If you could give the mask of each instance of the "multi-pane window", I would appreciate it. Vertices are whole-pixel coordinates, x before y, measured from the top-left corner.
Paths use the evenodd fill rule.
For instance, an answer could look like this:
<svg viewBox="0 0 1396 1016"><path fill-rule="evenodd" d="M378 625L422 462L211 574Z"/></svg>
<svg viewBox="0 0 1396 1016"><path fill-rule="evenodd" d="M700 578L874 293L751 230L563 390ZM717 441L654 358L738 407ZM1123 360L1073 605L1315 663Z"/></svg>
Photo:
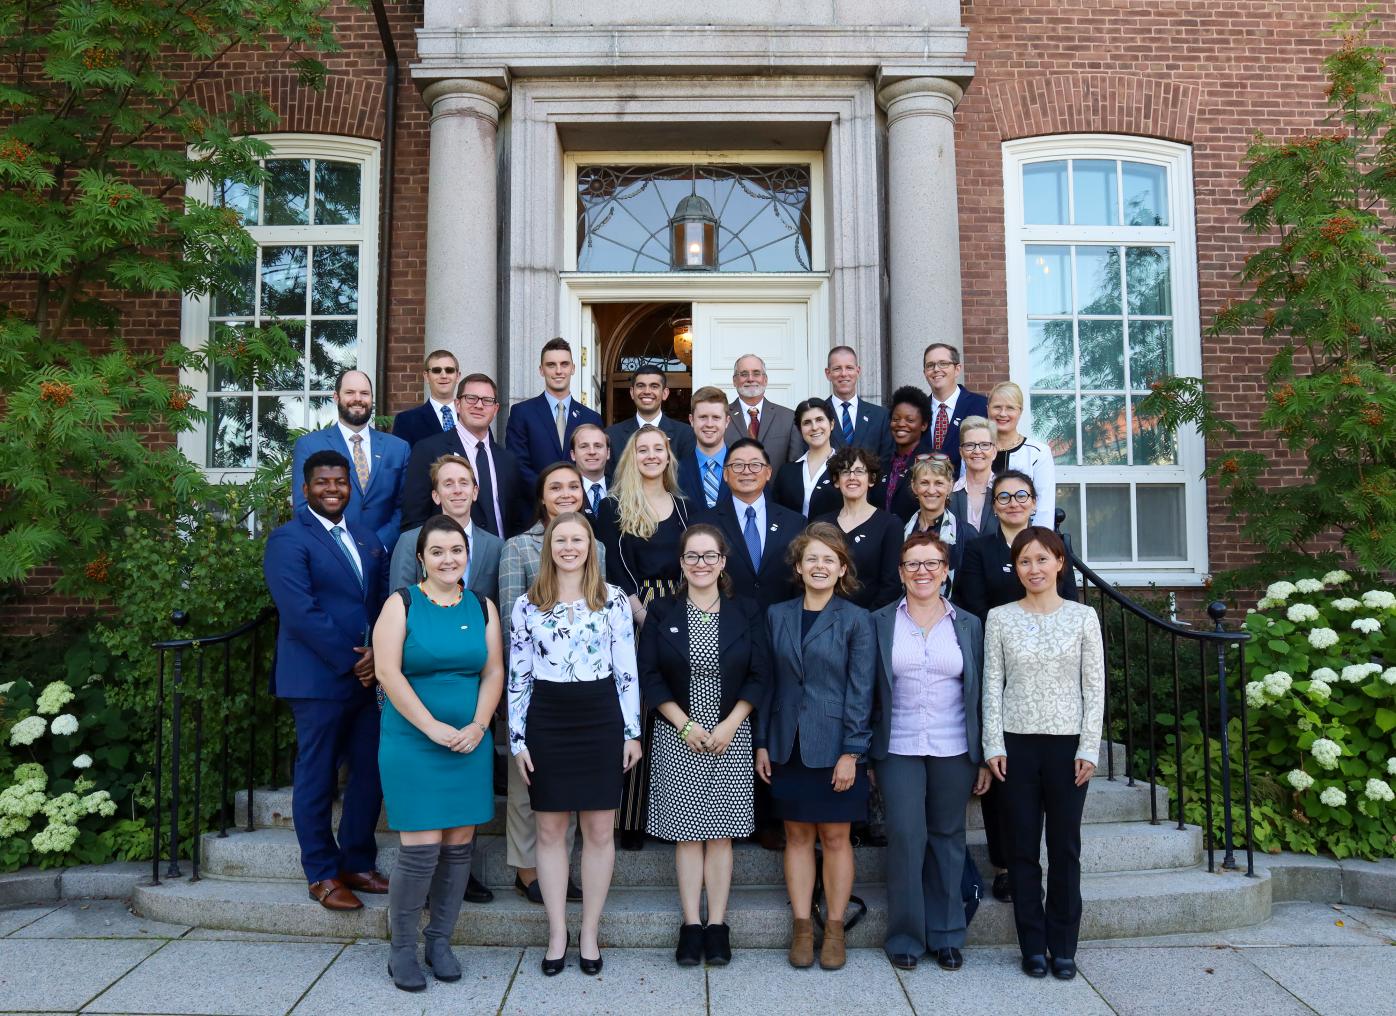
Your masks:
<svg viewBox="0 0 1396 1016"><path fill-rule="evenodd" d="M185 308L199 320L190 338L210 337L216 329L240 329L276 323L302 352L300 362L264 377L247 379L222 368L205 379L208 419L196 455L206 468L232 472L254 469L265 454L288 451L292 432L323 426L335 418L332 395L335 379L345 369L370 366L373 358L373 283L376 264L376 145L344 139L270 139L276 153L265 161L266 180L258 186L230 183L215 185L206 199L237 211L257 244L257 255L239 271L237 285Z"/></svg>
<svg viewBox="0 0 1396 1016"><path fill-rule="evenodd" d="M1051 447L1058 469L1057 504L1068 513L1064 528L1091 565L1122 570L1200 570L1204 564L1201 450L1195 435L1166 433L1139 407L1154 380L1171 373L1200 373L1189 163L1183 146L1125 138L1050 138L1005 145L1012 371L1028 392L1027 422L1033 434Z"/></svg>

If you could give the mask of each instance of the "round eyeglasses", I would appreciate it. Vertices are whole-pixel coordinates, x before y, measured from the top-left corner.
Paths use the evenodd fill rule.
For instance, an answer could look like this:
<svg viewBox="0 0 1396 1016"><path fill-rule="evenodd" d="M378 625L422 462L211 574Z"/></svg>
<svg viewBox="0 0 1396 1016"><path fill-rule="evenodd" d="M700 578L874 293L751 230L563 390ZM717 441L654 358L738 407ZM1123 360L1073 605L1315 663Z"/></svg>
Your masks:
<svg viewBox="0 0 1396 1016"><path fill-rule="evenodd" d="M1019 504L1024 504L1033 499L1033 495L1027 490L1012 491L1003 491L996 494L994 499L997 504L1005 506L1015 501Z"/></svg>

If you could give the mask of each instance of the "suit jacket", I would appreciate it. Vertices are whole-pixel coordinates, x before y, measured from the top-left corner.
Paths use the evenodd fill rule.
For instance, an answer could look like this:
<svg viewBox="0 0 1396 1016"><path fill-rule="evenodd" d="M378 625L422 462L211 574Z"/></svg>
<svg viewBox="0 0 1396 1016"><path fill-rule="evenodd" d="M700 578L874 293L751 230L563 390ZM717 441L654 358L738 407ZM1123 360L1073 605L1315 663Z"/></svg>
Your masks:
<svg viewBox="0 0 1396 1016"><path fill-rule="evenodd" d="M388 555L371 529L351 521L346 523L361 560L363 579L362 585L349 559L310 509L303 507L267 537L262 564L268 589L280 613L276 652L272 673L272 689L278 697L343 700L370 693L351 672L361 656L352 649L366 646L386 595Z"/></svg>
<svg viewBox="0 0 1396 1016"><path fill-rule="evenodd" d="M540 394L516 405L510 410L506 430L505 445L514 454L526 488L532 489L539 471L556 462L569 460L567 445L575 429L585 424L603 425L599 414L573 398L566 416L564 440L560 443L557 436L556 425L545 394Z"/></svg>
<svg viewBox="0 0 1396 1016"><path fill-rule="evenodd" d="M498 603L499 562L504 543L499 537L475 526L470 539L468 569L468 589ZM416 546L421 526L401 533L391 556L388 587L390 592L415 584L424 577L416 555Z"/></svg>
<svg viewBox="0 0 1396 1016"><path fill-rule="evenodd" d="M960 425L963 419L970 416L987 416L988 408L987 397L983 394L972 392L959 385L960 392L941 447L936 449L933 442L935 426L934 411L926 432L918 449L919 452L941 451L948 455L957 476L961 462L959 435Z"/></svg>
<svg viewBox="0 0 1396 1016"><path fill-rule="evenodd" d="M658 426L669 437L671 454L680 462L692 454L696 446L696 439L690 426L661 413ZM618 462L626 444L639 427L637 416L632 415L606 428L606 432L610 443L611 458L612 462Z"/></svg>
<svg viewBox="0 0 1396 1016"><path fill-rule="evenodd" d="M973 531L971 538L998 531L998 520L993 511L991 497L986 493L979 519L969 519L969 504L966 490L961 488L952 491L948 501L949 510L955 513L960 520Z"/></svg>
<svg viewBox="0 0 1396 1016"><path fill-rule="evenodd" d="M736 595L750 597L766 608L799 592L792 569L785 559L788 546L804 528L807 521L802 516L783 507L766 497L766 535L759 569L754 568L747 552L742 529L744 520L738 520L730 493L720 498L715 508L699 515L694 521L713 524L722 531L728 545L726 572L732 581Z"/></svg>
<svg viewBox="0 0 1396 1016"><path fill-rule="evenodd" d="M1011 563L1010 546L998 528L969 542L965 547L962 562L956 574L951 599L984 621L990 609L1017 601L1026 594ZM1073 570L1069 564L1063 568L1057 584L1058 593L1063 599L1077 601L1077 589Z"/></svg>
<svg viewBox="0 0 1396 1016"><path fill-rule="evenodd" d="M765 399L757 438L765 449L773 469L779 469L783 463L794 460L804 453L806 447L795 421L793 410ZM729 404L728 425L725 434L725 441L729 446L739 439L749 437L747 410L738 398Z"/></svg>
<svg viewBox="0 0 1396 1016"><path fill-rule="evenodd" d="M978 765L984 763L981 739L981 696L983 653L983 634L981 621L966 609L954 611L952 622L962 657L965 728L970 760ZM872 723L873 734L870 757L878 761L887 757L891 731L893 688L896 680L892 664L896 617L902 601L898 600L872 613L872 621L877 647L876 684Z"/></svg>
<svg viewBox="0 0 1396 1016"><path fill-rule="evenodd" d="M647 617L639 637L638 664L642 696L648 707L656 709L656 721L669 725L656 708L662 703L674 701L687 713L691 713L692 658L689 649L689 631L686 595L655 598L649 605ZM753 599L722 595L719 616L719 667L721 678L719 716L725 719L740 700L759 708L764 699L769 665L769 647L764 612Z"/></svg>
<svg viewBox="0 0 1396 1016"><path fill-rule="evenodd" d="M443 432L441 417L428 399L420 405L399 413L393 419L392 434L404 440L411 446L426 438L435 436Z"/></svg>
<svg viewBox="0 0 1396 1016"><path fill-rule="evenodd" d="M767 703L759 711L753 746L767 749L773 763L789 762L798 735L802 763L811 768L834 767L842 753L866 755L872 740L871 718L874 694L875 641L869 613L836 595L812 623L807 635L801 636L803 598L798 597L772 606L767 613L773 668Z"/></svg>
<svg viewBox="0 0 1396 1016"><path fill-rule="evenodd" d="M877 454L884 475L890 463L895 447L890 432L888 411L883 407L859 397L855 416L853 446L865 448ZM846 444L842 430L841 405L832 395L826 402L833 422L831 443L835 449L842 449Z"/></svg>
<svg viewBox="0 0 1396 1016"><path fill-rule="evenodd" d="M679 485L696 513L708 510L701 475L695 450L678 461L677 476ZM718 492L718 503L724 497L731 497L731 492L719 471Z"/></svg>
<svg viewBox="0 0 1396 1016"><path fill-rule="evenodd" d="M413 448L407 467L402 499L401 530L420 527L428 518L440 513L440 508L431 499L430 467L435 460L444 454L455 454L469 459L456 427L421 441ZM490 451L494 461L497 487L496 492L505 532L497 535L506 539L526 529L533 509L532 493L524 486L513 455L506 448L494 441L491 434ZM472 510L472 522L486 532L492 531L496 524L481 499L477 499Z"/></svg>
<svg viewBox="0 0 1396 1016"><path fill-rule="evenodd" d="M808 514L803 511L805 462L795 461L780 466L771 484L769 493L781 506L806 516L810 519L839 510L842 506L842 495L834 485L832 475L826 470L817 482L811 496Z"/></svg>
<svg viewBox="0 0 1396 1016"><path fill-rule="evenodd" d="M293 450L292 483L293 509L300 510L306 506L301 480L304 464L311 454L323 450L337 451L349 461L352 493L344 514L350 522L364 526L376 532L382 549L390 551L395 543L400 524L405 477L411 449L405 440L375 429L369 439L370 476L367 491L361 487L350 450L337 423L306 434L296 440Z"/></svg>

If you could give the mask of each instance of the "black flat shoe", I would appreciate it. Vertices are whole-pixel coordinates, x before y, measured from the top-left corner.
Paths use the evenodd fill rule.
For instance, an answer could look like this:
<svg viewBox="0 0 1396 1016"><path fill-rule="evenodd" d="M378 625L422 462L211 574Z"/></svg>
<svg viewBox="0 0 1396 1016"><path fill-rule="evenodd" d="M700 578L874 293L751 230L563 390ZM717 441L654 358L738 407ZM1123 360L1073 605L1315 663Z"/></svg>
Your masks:
<svg viewBox="0 0 1396 1016"><path fill-rule="evenodd" d="M724 923L707 925L704 929L702 942L704 958L709 966L726 966L731 961L730 932L729 926Z"/></svg>
<svg viewBox="0 0 1396 1016"><path fill-rule="evenodd" d="M963 958L960 950L953 947L946 947L936 950L936 959L939 966L945 970L959 970L963 965Z"/></svg>
<svg viewBox="0 0 1396 1016"><path fill-rule="evenodd" d="M494 893L472 874L468 879L464 894L465 901L478 904L491 903L494 899Z"/></svg>
<svg viewBox="0 0 1396 1016"><path fill-rule="evenodd" d="M698 966L703 960L704 930L703 926L699 924L685 924L680 926L678 942L675 952L676 963L681 966Z"/></svg>
<svg viewBox="0 0 1396 1016"><path fill-rule="evenodd" d="M1007 872L999 872L994 877L992 885L992 894L995 899L1004 902L1008 902L1012 900L1012 895Z"/></svg>
<svg viewBox="0 0 1396 1016"><path fill-rule="evenodd" d="M917 956L910 954L890 954L889 959L895 968L908 971L916 969L918 961Z"/></svg>
<svg viewBox="0 0 1396 1016"><path fill-rule="evenodd" d="M532 903L539 905L543 905L543 899L541 893L541 888L537 879L527 885L522 882L521 877L516 874L516 879L514 885L515 891Z"/></svg>
<svg viewBox="0 0 1396 1016"><path fill-rule="evenodd" d="M1048 966L1045 956L1038 954L1023 957L1021 967L1024 973L1033 978L1046 978L1048 971Z"/></svg>
<svg viewBox="0 0 1396 1016"><path fill-rule="evenodd" d="M569 877L567 886L566 897L566 902L582 902L583 896L581 888Z"/></svg>
<svg viewBox="0 0 1396 1016"><path fill-rule="evenodd" d="M603 958L598 954L597 958L591 959L579 956L579 966L582 972L589 976L596 976L601 972L603 965Z"/></svg>
<svg viewBox="0 0 1396 1016"><path fill-rule="evenodd" d="M1060 980L1073 980L1078 972L1074 959L1060 958L1053 957L1051 961L1051 971L1054 977Z"/></svg>

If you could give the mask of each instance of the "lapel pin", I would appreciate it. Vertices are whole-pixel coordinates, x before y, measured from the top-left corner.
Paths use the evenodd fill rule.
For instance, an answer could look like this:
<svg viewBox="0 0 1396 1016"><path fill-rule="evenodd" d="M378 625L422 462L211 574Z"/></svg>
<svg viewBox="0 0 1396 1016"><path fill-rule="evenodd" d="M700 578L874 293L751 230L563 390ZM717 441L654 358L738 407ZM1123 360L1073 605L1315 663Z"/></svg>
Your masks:
<svg viewBox="0 0 1396 1016"><path fill-rule="evenodd" d="M671 633L676 634L680 631L678 627L672 627L669 629Z"/></svg>
<svg viewBox="0 0 1396 1016"><path fill-rule="evenodd" d="M1011 565L1005 563L1002 567L1003 573L1007 573L1011 572Z"/></svg>
<svg viewBox="0 0 1396 1016"><path fill-rule="evenodd" d="M866 534L861 533L854 537L854 543L856 544L861 542Z"/></svg>
<svg viewBox="0 0 1396 1016"><path fill-rule="evenodd" d="M769 532L774 532L778 531L778 526L775 522L769 525Z"/></svg>

